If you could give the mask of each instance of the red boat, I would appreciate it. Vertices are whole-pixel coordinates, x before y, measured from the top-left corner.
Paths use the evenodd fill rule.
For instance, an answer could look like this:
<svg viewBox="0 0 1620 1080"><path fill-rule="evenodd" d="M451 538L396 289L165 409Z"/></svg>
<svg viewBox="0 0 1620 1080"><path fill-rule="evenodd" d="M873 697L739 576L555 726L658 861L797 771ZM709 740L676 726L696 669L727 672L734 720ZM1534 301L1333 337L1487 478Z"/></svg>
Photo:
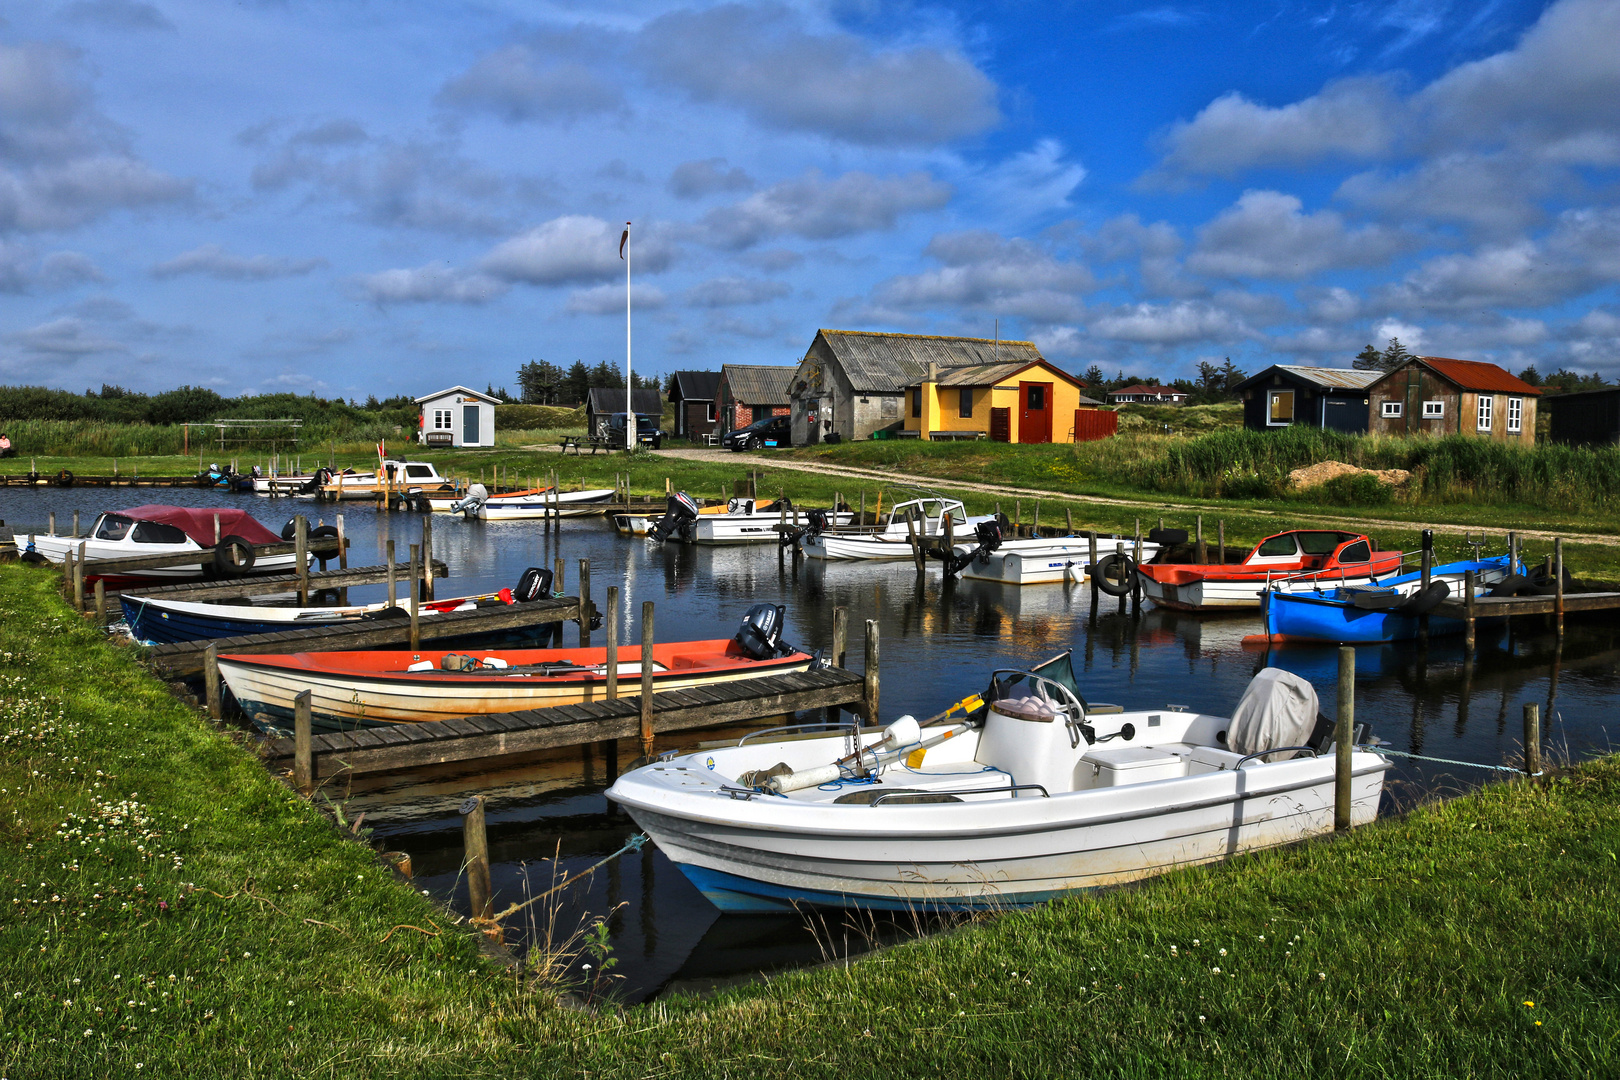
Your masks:
<svg viewBox="0 0 1620 1080"><path fill-rule="evenodd" d="M1237 565L1155 562L1137 565L1143 596L1166 608L1195 611L1260 608L1260 595L1272 581L1288 578L1288 587L1314 588L1328 582L1334 586L1366 584L1376 577L1399 572L1403 553L1377 550L1376 543L1363 534L1324 530L1292 530L1265 538Z"/></svg>

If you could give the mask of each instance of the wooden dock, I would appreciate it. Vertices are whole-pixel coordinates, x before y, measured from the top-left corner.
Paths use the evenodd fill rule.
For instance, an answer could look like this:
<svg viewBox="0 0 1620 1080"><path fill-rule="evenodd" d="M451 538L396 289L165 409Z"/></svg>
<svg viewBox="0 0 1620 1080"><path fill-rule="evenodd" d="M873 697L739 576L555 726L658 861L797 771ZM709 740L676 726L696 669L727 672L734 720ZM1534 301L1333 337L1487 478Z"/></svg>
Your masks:
<svg viewBox="0 0 1620 1080"><path fill-rule="evenodd" d="M173 677L195 676L204 672L206 654L211 645L220 653L284 653L409 648L413 620L401 618L332 626L312 627L233 638L214 638L153 646L144 653L147 663L162 675ZM570 596L461 612L449 612L418 620L418 642L438 641L496 631L531 629L548 624L579 619L580 598Z"/></svg>
<svg viewBox="0 0 1620 1080"><path fill-rule="evenodd" d="M121 589L106 589L106 596L122 594L190 601L202 601L233 597L297 592L305 579L296 574L253 576L227 580L184 582L171 585L131 585ZM311 572L307 576L308 589L312 592L375 584L386 584L391 577L388 565ZM394 564L392 579L408 586L412 567L408 561ZM440 560L433 560L432 575L440 579L448 576L448 565Z"/></svg>
<svg viewBox="0 0 1620 1080"><path fill-rule="evenodd" d="M78 475L69 473L65 476L59 473L0 474L0 487L87 487L110 488L161 487L213 487L213 483L204 483L195 476L146 476L118 474L112 475Z"/></svg>
<svg viewBox="0 0 1620 1080"><path fill-rule="evenodd" d="M341 773L362 774L454 762L478 760L637 736L642 730L641 696L631 695L612 700L430 722L402 724L315 736L310 739L312 779ZM865 706L867 679L861 674L834 667L652 694L650 723L655 734L757 720L807 710ZM266 752L270 761L286 768L294 764L296 738L269 739Z"/></svg>

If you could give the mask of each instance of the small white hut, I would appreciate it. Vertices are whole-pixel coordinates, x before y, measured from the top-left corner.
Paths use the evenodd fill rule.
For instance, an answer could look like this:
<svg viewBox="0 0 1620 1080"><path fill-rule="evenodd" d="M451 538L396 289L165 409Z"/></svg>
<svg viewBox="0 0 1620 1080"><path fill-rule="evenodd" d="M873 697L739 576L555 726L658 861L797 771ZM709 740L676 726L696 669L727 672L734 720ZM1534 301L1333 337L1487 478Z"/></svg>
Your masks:
<svg viewBox="0 0 1620 1080"><path fill-rule="evenodd" d="M499 399L463 386L455 386L436 393L414 399L420 410L419 440L421 444L460 447L493 447L495 443L495 407Z"/></svg>

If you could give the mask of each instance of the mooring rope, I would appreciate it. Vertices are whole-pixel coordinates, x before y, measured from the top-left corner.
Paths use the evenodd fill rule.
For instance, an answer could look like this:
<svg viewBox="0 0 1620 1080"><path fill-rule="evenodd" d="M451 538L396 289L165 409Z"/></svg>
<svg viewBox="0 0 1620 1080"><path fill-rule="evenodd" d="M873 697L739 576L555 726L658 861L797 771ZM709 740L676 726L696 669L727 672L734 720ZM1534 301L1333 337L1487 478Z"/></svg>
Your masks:
<svg viewBox="0 0 1620 1080"><path fill-rule="evenodd" d="M1508 766L1484 764L1415 754L1391 749L1380 745L1357 747L1372 753L1399 756L1415 760L1504 772L1524 775L1522 769ZM1544 775L1541 771L1529 775L1537 776Z"/></svg>
<svg viewBox="0 0 1620 1080"><path fill-rule="evenodd" d="M555 893L578 880L593 873L598 869L627 852L638 850L650 839L646 833L637 833L628 839L621 848L584 870L570 876L550 889L523 902L513 904L490 921L497 922Z"/></svg>

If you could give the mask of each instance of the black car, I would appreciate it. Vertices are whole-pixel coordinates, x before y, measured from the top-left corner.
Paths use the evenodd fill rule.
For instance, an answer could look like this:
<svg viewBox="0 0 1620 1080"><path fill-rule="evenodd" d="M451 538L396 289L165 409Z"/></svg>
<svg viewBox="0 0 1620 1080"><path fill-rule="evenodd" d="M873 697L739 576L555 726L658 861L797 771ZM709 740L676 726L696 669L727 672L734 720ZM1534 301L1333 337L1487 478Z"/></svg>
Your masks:
<svg viewBox="0 0 1620 1080"><path fill-rule="evenodd" d="M789 416L773 416L758 420L744 427L726 433L721 440L720 447L734 451L742 451L764 447L791 447L791 421Z"/></svg>

